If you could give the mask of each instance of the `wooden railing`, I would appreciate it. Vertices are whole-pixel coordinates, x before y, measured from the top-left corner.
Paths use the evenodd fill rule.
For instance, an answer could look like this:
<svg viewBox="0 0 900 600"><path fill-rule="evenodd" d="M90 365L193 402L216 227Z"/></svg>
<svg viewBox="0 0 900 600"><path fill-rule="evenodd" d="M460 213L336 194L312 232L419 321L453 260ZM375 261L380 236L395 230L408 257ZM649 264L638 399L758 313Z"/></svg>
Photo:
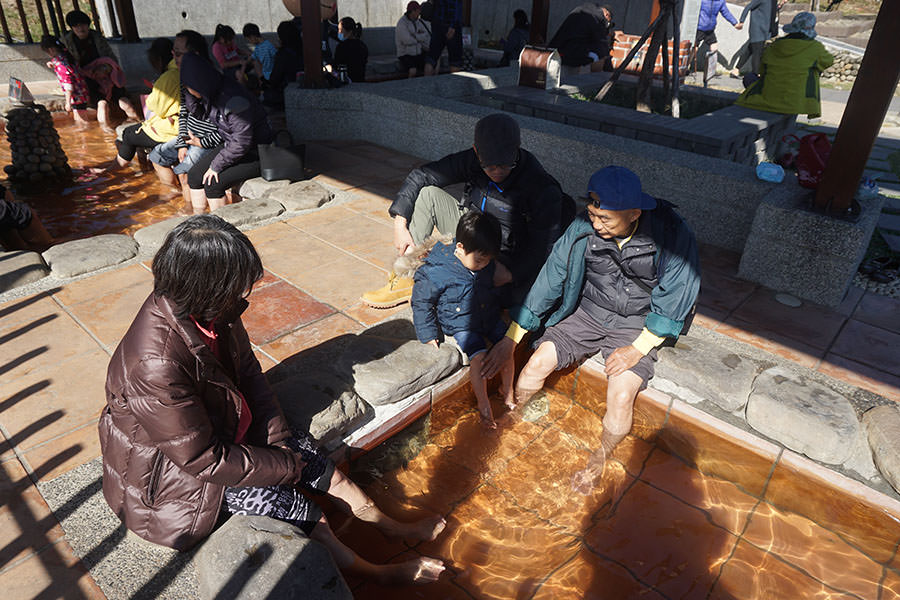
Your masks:
<svg viewBox="0 0 900 600"><path fill-rule="evenodd" d="M83 11L91 17L94 28L109 37L119 37L115 20L112 19L112 32L102 32L95 0L82 0L80 4L78 0L8 0L0 4L0 27L5 43L14 43L18 42L33 43L39 41L43 35L52 34L58 37L67 29L64 19L66 13L74 9ZM106 2L108 14L115 15L113 0L98 0ZM14 11L9 8L9 4L14 4Z"/></svg>

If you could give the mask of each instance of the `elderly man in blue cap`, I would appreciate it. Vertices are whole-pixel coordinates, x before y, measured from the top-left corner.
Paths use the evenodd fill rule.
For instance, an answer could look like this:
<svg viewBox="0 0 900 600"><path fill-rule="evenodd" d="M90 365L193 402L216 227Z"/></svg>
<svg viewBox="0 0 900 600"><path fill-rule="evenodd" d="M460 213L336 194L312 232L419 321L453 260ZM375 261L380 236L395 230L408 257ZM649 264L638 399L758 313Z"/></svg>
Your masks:
<svg viewBox="0 0 900 600"><path fill-rule="evenodd" d="M643 194L639 178L625 167L609 166L594 173L588 184L588 208L574 220L556 244L521 306L511 311L512 321L506 338L496 344L485 361L483 373L491 377L496 361L510 354L527 332L546 328L535 344L537 349L519 375L515 400L521 404L540 390L549 375L600 351L603 355L608 378L607 403L600 448L589 459L587 468L576 474L573 484L576 490L587 494L603 471L606 458L631 429L634 398L653 375L657 348L667 339L679 336L696 300L700 284L698 251L694 234L668 202Z"/></svg>

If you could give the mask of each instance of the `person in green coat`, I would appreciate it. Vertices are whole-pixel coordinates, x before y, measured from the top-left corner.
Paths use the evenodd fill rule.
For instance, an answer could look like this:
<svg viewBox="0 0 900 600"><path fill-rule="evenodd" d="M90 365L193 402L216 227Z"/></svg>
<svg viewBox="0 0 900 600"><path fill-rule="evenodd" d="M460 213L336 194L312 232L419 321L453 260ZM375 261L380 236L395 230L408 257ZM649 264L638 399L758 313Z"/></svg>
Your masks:
<svg viewBox="0 0 900 600"><path fill-rule="evenodd" d="M736 102L739 106L783 114L807 114L811 118L820 117L821 111L819 77L822 72L834 63L834 58L825 48L823 44L815 40L816 16L809 12L801 12L796 15L791 23L783 27L787 36L779 38L763 51L761 76L745 89Z"/></svg>

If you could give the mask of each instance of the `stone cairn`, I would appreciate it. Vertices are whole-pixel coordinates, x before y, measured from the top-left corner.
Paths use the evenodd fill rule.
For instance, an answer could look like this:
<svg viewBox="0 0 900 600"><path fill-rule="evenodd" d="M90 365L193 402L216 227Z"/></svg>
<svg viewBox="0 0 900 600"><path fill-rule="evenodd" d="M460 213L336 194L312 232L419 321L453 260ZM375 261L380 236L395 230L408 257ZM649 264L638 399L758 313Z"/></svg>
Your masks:
<svg viewBox="0 0 900 600"><path fill-rule="evenodd" d="M35 104L13 108L6 114L6 134L11 146L12 164L3 168L12 182L34 184L56 180L70 179L71 169L61 145L59 136L55 128L51 114L44 105Z"/></svg>
<svg viewBox="0 0 900 600"><path fill-rule="evenodd" d="M835 60L832 66L822 72L821 79L824 81L828 81L836 83L854 83L862 58L863 57L850 54L849 52L838 51L834 53Z"/></svg>

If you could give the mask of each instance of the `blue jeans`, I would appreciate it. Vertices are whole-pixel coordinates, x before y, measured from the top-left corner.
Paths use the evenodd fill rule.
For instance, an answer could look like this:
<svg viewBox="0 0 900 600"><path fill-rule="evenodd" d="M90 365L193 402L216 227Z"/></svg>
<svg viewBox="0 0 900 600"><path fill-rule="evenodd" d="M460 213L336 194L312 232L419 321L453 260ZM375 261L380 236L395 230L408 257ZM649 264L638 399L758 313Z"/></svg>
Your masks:
<svg viewBox="0 0 900 600"><path fill-rule="evenodd" d="M152 149L148 156L149 160L154 163L164 167L172 167L175 174L183 174L188 172L201 157L213 150L191 145L186 146L188 151L184 161L179 163L178 158L177 138L173 138L172 140L159 144Z"/></svg>

